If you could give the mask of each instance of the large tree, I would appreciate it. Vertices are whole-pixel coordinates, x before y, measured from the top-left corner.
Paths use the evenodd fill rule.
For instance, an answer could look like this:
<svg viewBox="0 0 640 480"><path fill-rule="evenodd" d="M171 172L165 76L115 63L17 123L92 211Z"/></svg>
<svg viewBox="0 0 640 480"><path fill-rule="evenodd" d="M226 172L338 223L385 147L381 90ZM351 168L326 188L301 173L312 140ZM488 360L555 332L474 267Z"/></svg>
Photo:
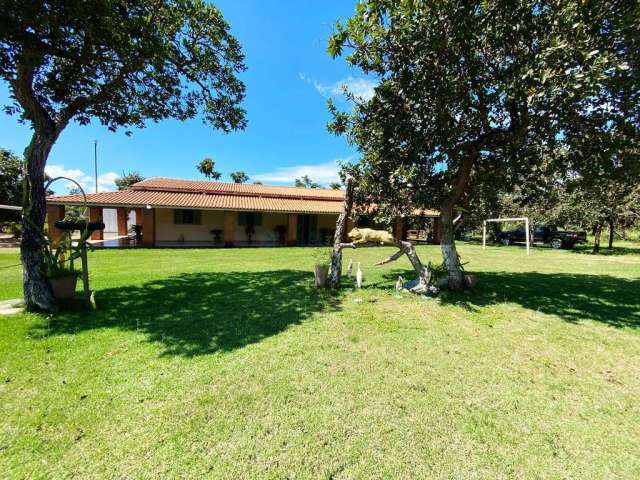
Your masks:
<svg viewBox="0 0 640 480"><path fill-rule="evenodd" d="M228 131L245 127L244 110L238 106L244 96L244 85L236 76L245 69L241 47L230 33L228 25L216 7L198 0L45 0L37 2L16 0L0 0L0 75L9 85L13 103L5 109L31 125L34 134L24 154L26 164L24 219L21 252L23 271L24 295L28 309L39 308L49 310L55 308L50 290L41 270L43 237L42 233L45 213L44 168L52 147L70 121L87 124L94 118L113 131L121 127L143 127L147 120L158 121L169 117L184 120L202 114L205 121L218 129Z"/></svg>
<svg viewBox="0 0 640 480"><path fill-rule="evenodd" d="M377 203L387 215L409 213L415 207L439 208L443 227L442 252L449 274L449 288L462 289L464 279L454 241L454 212L466 203L475 188L491 184L497 189L518 183L520 176L535 171L546 157L557 163L552 154L563 139L562 133L584 107L581 101L588 97L598 107L607 101L599 89L604 78L625 72L625 59L599 37L619 10L626 12L629 25L634 19L630 1L556 2L497 0L465 2L450 0L435 2L411 0L371 0L358 3L355 15L343 23L338 23L329 43L329 53L335 57L345 53L348 62L380 80L373 98L366 102L352 96L353 112L340 112L331 102L329 107L334 117L329 131L347 135L362 153L362 161L346 169L358 182L357 202ZM619 32L609 30L605 34L613 46Z"/></svg>

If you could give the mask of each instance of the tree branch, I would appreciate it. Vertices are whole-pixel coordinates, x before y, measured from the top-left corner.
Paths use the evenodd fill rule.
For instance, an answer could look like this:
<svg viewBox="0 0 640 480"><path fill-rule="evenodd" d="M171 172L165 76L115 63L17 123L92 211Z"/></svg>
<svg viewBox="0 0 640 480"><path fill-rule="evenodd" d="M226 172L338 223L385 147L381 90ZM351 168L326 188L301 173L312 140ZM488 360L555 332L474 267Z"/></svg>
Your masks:
<svg viewBox="0 0 640 480"><path fill-rule="evenodd" d="M16 78L11 81L11 85L15 96L25 112L27 118L33 122L35 129L44 132L54 133L55 129L55 123L46 108L39 101L33 90L33 79L36 65L33 61L26 63L24 59L17 64L16 74Z"/></svg>

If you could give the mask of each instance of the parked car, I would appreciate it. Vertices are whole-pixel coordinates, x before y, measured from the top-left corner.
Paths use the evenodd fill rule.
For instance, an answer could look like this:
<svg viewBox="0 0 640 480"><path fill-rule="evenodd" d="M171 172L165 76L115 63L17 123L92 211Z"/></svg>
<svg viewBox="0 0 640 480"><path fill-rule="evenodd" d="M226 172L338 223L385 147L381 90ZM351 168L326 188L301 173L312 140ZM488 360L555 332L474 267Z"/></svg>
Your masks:
<svg viewBox="0 0 640 480"><path fill-rule="evenodd" d="M569 249L578 243L586 243L586 232L561 231L552 225L544 225L533 228L533 239L534 243L541 243L549 245L554 249L565 248ZM514 230L500 232L496 237L496 241L505 245L510 245L514 243L522 243L526 242L526 232L524 226Z"/></svg>

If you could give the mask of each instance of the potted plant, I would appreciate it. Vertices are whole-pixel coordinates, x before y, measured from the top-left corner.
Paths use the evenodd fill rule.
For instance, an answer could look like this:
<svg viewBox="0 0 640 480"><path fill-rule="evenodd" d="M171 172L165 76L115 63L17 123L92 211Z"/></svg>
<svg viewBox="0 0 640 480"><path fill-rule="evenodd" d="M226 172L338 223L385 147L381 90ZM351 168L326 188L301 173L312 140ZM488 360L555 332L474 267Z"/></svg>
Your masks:
<svg viewBox="0 0 640 480"><path fill-rule="evenodd" d="M74 297L78 277L79 273L74 269L74 260L80 256L80 251L76 248L74 248L69 235L65 235L64 239L54 246L51 241L46 241L43 253L43 266L44 274L47 278L52 291L53 295L56 300L67 300Z"/></svg>
<svg viewBox="0 0 640 480"><path fill-rule="evenodd" d="M278 225L274 227L274 230L278 237L278 243L282 245L285 244L286 240L286 236L287 228L285 225Z"/></svg>
<svg viewBox="0 0 640 480"><path fill-rule="evenodd" d="M314 275L315 283L316 288L321 288L325 287L327 282L330 265L330 249L322 248L317 250L315 257Z"/></svg>
<svg viewBox="0 0 640 480"><path fill-rule="evenodd" d="M136 224L135 224L131 226L136 242L141 242L143 237L142 229L142 225Z"/></svg>
<svg viewBox="0 0 640 480"><path fill-rule="evenodd" d="M252 242L252 237L255 232L255 228L253 224L254 223L249 223L245 228L245 233L247 237L248 243L251 244Z"/></svg>
<svg viewBox="0 0 640 480"><path fill-rule="evenodd" d="M220 229L214 229L209 232L213 235L214 239L214 243L221 243L222 241L222 235L223 231Z"/></svg>

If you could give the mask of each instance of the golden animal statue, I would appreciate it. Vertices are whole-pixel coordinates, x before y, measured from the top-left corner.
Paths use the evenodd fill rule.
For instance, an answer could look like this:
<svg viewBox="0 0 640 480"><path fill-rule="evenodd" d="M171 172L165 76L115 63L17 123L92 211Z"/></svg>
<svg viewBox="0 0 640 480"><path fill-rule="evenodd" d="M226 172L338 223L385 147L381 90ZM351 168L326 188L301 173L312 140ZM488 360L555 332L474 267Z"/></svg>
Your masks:
<svg viewBox="0 0 640 480"><path fill-rule="evenodd" d="M395 246L398 245L398 241L394 238L392 234L384 230L377 230L366 228L353 228L348 234L348 236L351 240L353 244L359 244L374 243L384 245L391 245Z"/></svg>

